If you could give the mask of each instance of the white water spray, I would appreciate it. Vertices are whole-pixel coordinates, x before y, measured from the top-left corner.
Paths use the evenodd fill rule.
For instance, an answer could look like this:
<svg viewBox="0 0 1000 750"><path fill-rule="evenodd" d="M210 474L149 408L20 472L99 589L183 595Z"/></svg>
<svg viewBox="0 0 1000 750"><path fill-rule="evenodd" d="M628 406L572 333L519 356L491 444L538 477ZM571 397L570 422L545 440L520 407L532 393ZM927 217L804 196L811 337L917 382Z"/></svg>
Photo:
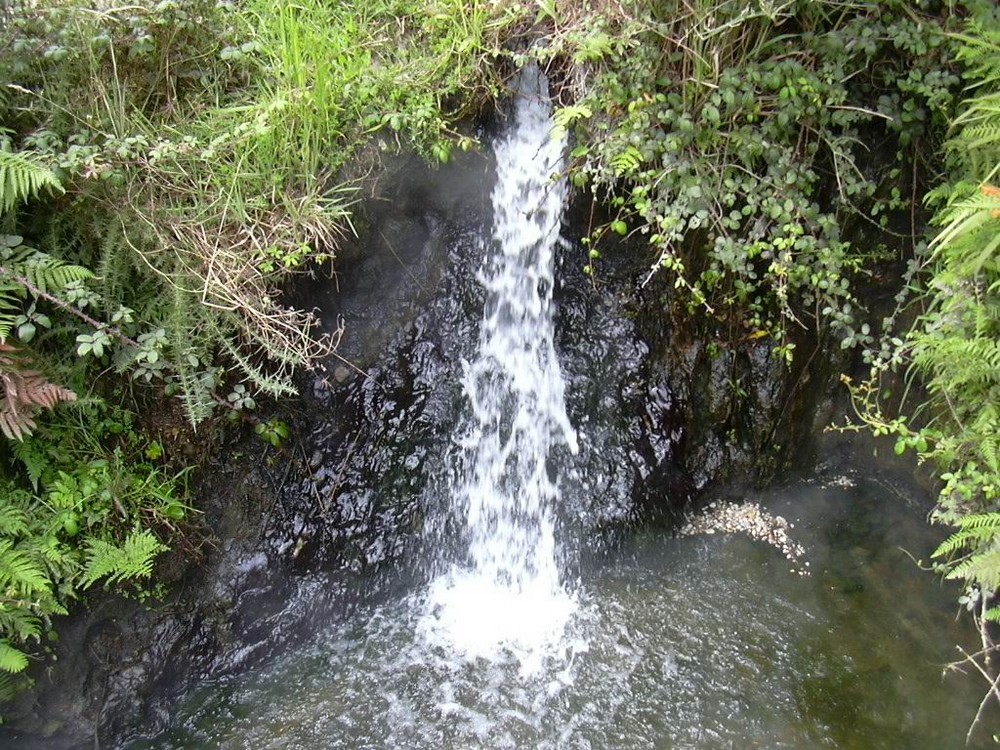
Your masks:
<svg viewBox="0 0 1000 750"><path fill-rule="evenodd" d="M563 170L564 141L554 133L546 80L537 68L528 68L519 75L513 127L494 145L499 179L492 193L494 235L480 279L488 292L477 357L465 365L463 385L473 411L461 443L463 452L462 471L452 491L466 506L470 565L457 567L431 585L425 630L436 642L445 639L468 656L496 657L505 650L517 655L525 672L539 668L546 649L558 641L577 603L561 581L553 514L560 493L557 477L553 477L549 466L552 448L561 441L575 454L577 441L565 411L563 381L555 352L551 295L554 282L554 249L558 239L566 189L564 181L555 177Z"/></svg>

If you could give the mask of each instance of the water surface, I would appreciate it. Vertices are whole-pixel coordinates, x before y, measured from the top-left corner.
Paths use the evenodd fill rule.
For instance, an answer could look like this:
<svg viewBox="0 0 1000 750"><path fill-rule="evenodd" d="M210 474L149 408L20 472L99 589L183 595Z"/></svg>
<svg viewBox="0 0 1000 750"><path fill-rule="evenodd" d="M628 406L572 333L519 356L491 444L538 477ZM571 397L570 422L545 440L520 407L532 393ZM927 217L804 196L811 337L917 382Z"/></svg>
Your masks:
<svg viewBox="0 0 1000 750"><path fill-rule="evenodd" d="M898 490L880 480L847 478L804 481L766 495L765 504L794 522L793 536L805 547L810 575L768 546L733 535L677 539L664 532L639 531L580 574L578 608L561 643L549 651L542 669L526 675L517 657L468 660L424 631L426 590L364 610L259 672L207 684L189 699L170 730L133 748L435 748L574 748L593 750L692 748L831 748L936 750L961 747L979 696L971 677L941 679L942 665L954 657L954 643L971 635L953 621L949 604L955 594L915 567L907 553L923 557L934 542L922 516Z"/></svg>

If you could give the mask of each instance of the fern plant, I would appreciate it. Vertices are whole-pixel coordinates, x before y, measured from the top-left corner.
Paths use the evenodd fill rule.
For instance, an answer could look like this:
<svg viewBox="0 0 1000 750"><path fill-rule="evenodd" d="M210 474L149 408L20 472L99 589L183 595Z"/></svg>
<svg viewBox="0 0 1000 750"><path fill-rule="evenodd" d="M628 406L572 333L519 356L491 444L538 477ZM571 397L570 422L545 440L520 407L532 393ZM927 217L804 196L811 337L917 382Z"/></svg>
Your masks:
<svg viewBox="0 0 1000 750"><path fill-rule="evenodd" d="M55 597L52 580L43 559L15 542L12 537L17 537L28 531L25 519L12 512L6 500L0 500L0 699L13 688L12 676L23 672L29 665L28 655L22 650L24 645L40 638L44 621L51 615L67 613L65 609Z"/></svg>
<svg viewBox="0 0 1000 750"><path fill-rule="evenodd" d="M37 293L64 286L71 281L89 278L92 274L84 268L70 264L24 245L22 237L14 235L0 235L0 341L6 341L19 306L18 300L23 299L31 287ZM62 187L54 174L40 164L37 158L28 152L14 153L0 150L0 215L7 214L19 203L32 199L45 190L62 192Z"/></svg>
<svg viewBox="0 0 1000 750"><path fill-rule="evenodd" d="M64 261L25 245L21 236L0 234L0 385L3 389L3 399L0 403L0 431L9 439L21 439L35 428L34 414L40 408L53 409L58 403L75 400L76 395L72 390L50 382L39 370L29 369L30 358L6 343L22 309L22 301L28 296L45 295L63 288L69 283L89 278L93 275L85 268ZM29 154L0 151L0 213L10 212L17 203L28 200L44 190L61 191L61 186L52 172L42 166Z"/></svg>
<svg viewBox="0 0 1000 750"><path fill-rule="evenodd" d="M932 557L947 561L950 569L946 576L950 579L964 579L986 591L1000 590L1000 547L997 543L1000 538L1000 512L991 512L965 516L956 522L958 530L951 535L933 552Z"/></svg>
<svg viewBox="0 0 1000 750"><path fill-rule="evenodd" d="M13 688L45 632L52 628L51 617L66 613L68 603L100 582L115 590L142 596L157 559L167 548L165 541L188 512L182 501L185 471L171 477L145 461L146 443L134 430L135 416L91 397L74 403L39 425L37 432L11 444L10 455L0 454L0 700Z"/></svg>
<svg viewBox="0 0 1000 750"><path fill-rule="evenodd" d="M56 176L48 169L41 165L35 156L29 152L12 153L0 150L0 213L5 213L13 209L18 203L34 197L47 189L54 192L64 192Z"/></svg>
<svg viewBox="0 0 1000 750"><path fill-rule="evenodd" d="M52 409L59 403L75 400L76 394L70 389L51 382L38 370L30 368L31 357L6 343L21 316L23 301L28 296L47 295L60 290L69 284L90 278L92 274L83 267L65 262L25 245L20 236L0 235L0 386L3 390L3 399L0 403L0 431L9 439L20 440L37 426L33 418L39 408Z"/></svg>
<svg viewBox="0 0 1000 750"><path fill-rule="evenodd" d="M1000 670L995 631L988 623L1000 621L1000 405L1000 127L1000 30L994 8L984 4L977 10L984 18L970 20L965 34L959 37L958 56L965 65L969 94L951 128L946 148L952 178L926 197L937 211L933 221L939 230L930 244L931 253L918 299L923 314L875 358L869 381L850 385L858 416L878 436L895 436L897 454L913 448L920 459L936 466L942 484L931 520L957 527L934 552L935 569L965 586L959 601L968 609L979 632L982 648L953 667L971 666L990 684L968 732L971 736L989 702L1000 701L996 678ZM911 389L894 417L884 403L888 398L882 378L894 368L909 363L908 379L924 386L915 408Z"/></svg>
<svg viewBox="0 0 1000 750"><path fill-rule="evenodd" d="M107 584L115 584L138 579L147 579L151 576L154 562L158 555L167 549L149 530L136 529L120 544L113 544L101 539L87 539L85 555L85 564L81 584L82 588L88 588L103 578Z"/></svg>
<svg viewBox="0 0 1000 750"><path fill-rule="evenodd" d="M135 414L110 406L95 396L79 399L75 390L57 382L80 383L94 380L80 350L101 356L112 332L128 347L153 361L153 349L146 351L120 329L133 312L108 302L129 284L110 255L102 269L109 277L89 288L94 273L76 262L85 257L74 242L49 244L43 252L14 233L24 226L37 227L15 210L21 203L64 191L54 173L43 166L43 159L30 149L13 153L0 149L0 216L5 234L0 234L0 557L0 703L26 682L23 674L39 653L43 635L52 629L52 617L67 614L67 604L98 583L126 592L143 594L156 560L188 511L182 501L184 472L171 477L145 460L144 442L134 429ZM120 235L109 235L107 242L122 245ZM52 233L43 231L37 237L44 242Z"/></svg>
<svg viewBox="0 0 1000 750"><path fill-rule="evenodd" d="M896 435L897 454L914 447L920 459L937 465L942 485L932 520L953 525L957 528L932 554L947 579L965 583L962 601L972 613L982 640L982 650L966 658L991 684L969 731L971 735L987 703L996 698L997 648L987 621L1000 621L1000 607L995 606L1000 588L1000 320L1000 29L988 8L986 21L973 20L960 40L959 57L965 64L970 94L953 123L946 148L953 178L927 196L938 209L933 221L940 229L930 244L931 258L921 302L924 313L888 357L877 358L869 384L853 387L852 396L863 404L857 412L877 435ZM925 386L923 402L908 414L887 418L879 402L878 378L895 362L910 361L910 374Z"/></svg>
<svg viewBox="0 0 1000 750"><path fill-rule="evenodd" d="M0 342L6 342L18 320L18 315L22 312L23 300L30 296L50 295L63 289L74 282L83 282L94 275L84 267L66 262L24 244L21 236L0 234Z"/></svg>
<svg viewBox="0 0 1000 750"><path fill-rule="evenodd" d="M932 553L932 557L941 560L940 565L945 571L945 579L964 581L966 591L962 599L981 618L981 622L1000 622L1000 607L996 603L996 592L1000 591L1000 511L963 516L954 522L958 529L952 534ZM993 649L988 633L983 629L985 657L990 662Z"/></svg>
<svg viewBox="0 0 1000 750"><path fill-rule="evenodd" d="M973 23L962 41L960 56L969 69L971 95L955 121L948 146L957 179L933 192L929 199L941 205L934 221L942 228L931 243L933 267L925 300L928 310L912 331L907 342L914 372L923 377L930 395L925 410L937 435L927 456L942 465L944 482L937 517L960 525L960 531L949 542L963 545L972 558L964 559L950 574L983 586L984 591L995 591L1000 581L987 574L998 538L982 514L996 512L1000 501L1000 328L1000 189L997 184L1000 174L1000 31L994 26Z"/></svg>
<svg viewBox="0 0 1000 750"><path fill-rule="evenodd" d="M34 420L35 412L40 408L53 409L59 403L76 401L76 395L72 390L48 381L42 373L27 367L27 359L14 348L4 343L0 343L0 385L3 389L3 399L0 403L0 430L8 439L21 440L37 426Z"/></svg>

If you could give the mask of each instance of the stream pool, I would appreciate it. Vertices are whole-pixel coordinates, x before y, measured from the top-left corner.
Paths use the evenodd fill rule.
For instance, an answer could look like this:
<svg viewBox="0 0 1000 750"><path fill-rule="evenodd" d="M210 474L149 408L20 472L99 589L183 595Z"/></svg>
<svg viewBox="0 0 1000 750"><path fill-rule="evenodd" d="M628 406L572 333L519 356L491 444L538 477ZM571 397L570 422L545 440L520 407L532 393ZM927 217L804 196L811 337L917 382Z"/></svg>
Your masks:
<svg viewBox="0 0 1000 750"><path fill-rule="evenodd" d="M561 640L547 650L540 668L527 672L516 658L464 659L427 631L426 588L363 610L262 670L205 684L188 698L169 729L154 739L130 744L131 750L179 748L414 748L578 748L582 750L704 748L813 748L938 750L963 747L981 690L973 676L942 675L942 666L957 656L956 643L974 647L969 628L953 619L955 591L917 568L910 556L926 559L936 537L905 491L886 479L839 475L802 480L752 499L793 522L792 538L805 548L805 558L794 564L773 548L735 534L676 539L664 532L639 531L582 567L572 591L578 605ZM984 730L971 745L986 741Z"/></svg>

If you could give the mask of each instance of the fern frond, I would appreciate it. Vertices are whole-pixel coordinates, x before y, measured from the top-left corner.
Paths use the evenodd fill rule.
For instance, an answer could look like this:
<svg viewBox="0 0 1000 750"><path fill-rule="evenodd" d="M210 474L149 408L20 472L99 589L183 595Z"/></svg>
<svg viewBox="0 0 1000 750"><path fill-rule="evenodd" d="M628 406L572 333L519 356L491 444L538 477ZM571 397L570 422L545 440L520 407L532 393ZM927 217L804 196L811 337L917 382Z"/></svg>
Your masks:
<svg viewBox="0 0 1000 750"><path fill-rule="evenodd" d="M41 445L32 440L22 440L11 443L10 449L14 457L24 468L33 489L37 491L39 487L39 483L47 472L51 470L51 460Z"/></svg>
<svg viewBox="0 0 1000 750"><path fill-rule="evenodd" d="M979 529L991 529L1000 531L1000 513L984 513L982 514L974 514L963 517L957 525L964 530Z"/></svg>
<svg viewBox="0 0 1000 750"><path fill-rule="evenodd" d="M60 290L72 282L86 280L93 277L93 273L88 269L82 266L67 263L46 253L37 250L26 259L23 265L23 275L43 294L51 293Z"/></svg>
<svg viewBox="0 0 1000 750"><path fill-rule="evenodd" d="M914 336L913 361L918 368L934 376L928 384L932 392L946 394L965 393L967 402L970 394L987 393L990 388L1000 383L1000 341L992 337L966 338L969 334L960 327L955 330L947 330L949 335L943 336L941 330Z"/></svg>
<svg viewBox="0 0 1000 750"><path fill-rule="evenodd" d="M988 262L996 265L995 251L1000 244L1000 221L998 217L1000 210L1000 197L989 191L981 190L968 198L952 203L939 216L938 222L945 226L932 242L931 246L938 257L947 251L947 259L950 266L968 276L976 276Z"/></svg>
<svg viewBox="0 0 1000 750"><path fill-rule="evenodd" d="M0 632L8 637L12 637L21 642L39 638L41 634L41 622L30 603L19 601L12 602L0 602Z"/></svg>
<svg viewBox="0 0 1000 750"><path fill-rule="evenodd" d="M995 474L1000 474L1000 436L996 435L992 435L983 439L980 444L980 452L988 468Z"/></svg>
<svg viewBox="0 0 1000 750"><path fill-rule="evenodd" d="M71 282L89 279L94 275L84 267L68 263L36 249L23 244L23 238L15 235L0 235L0 342L5 342L9 337L17 316L21 313L22 301L29 292L35 296L58 291Z"/></svg>
<svg viewBox="0 0 1000 750"><path fill-rule="evenodd" d="M0 406L0 432L10 440L21 440L37 428L37 424L32 417L30 412L11 410L5 401Z"/></svg>
<svg viewBox="0 0 1000 750"><path fill-rule="evenodd" d="M116 583L131 579L150 577L156 556L167 549L150 531L133 531L120 547L101 540L88 539L85 557L84 573L81 584L83 588L88 588L104 577L108 583Z"/></svg>
<svg viewBox="0 0 1000 750"><path fill-rule="evenodd" d="M0 638L0 670L9 673L17 674L27 668L28 664L28 660L26 654L11 645L9 641L5 638Z"/></svg>
<svg viewBox="0 0 1000 750"><path fill-rule="evenodd" d="M77 567L79 555L76 550L60 544L56 545L45 545L38 545L37 553L44 561L54 575L62 574L65 570ZM62 609L60 604L60 610L55 612L59 614L68 614Z"/></svg>
<svg viewBox="0 0 1000 750"><path fill-rule="evenodd" d="M18 537L27 533L29 529L28 516L23 509L8 502L7 497L0 497L0 535L11 537Z"/></svg>
<svg viewBox="0 0 1000 750"><path fill-rule="evenodd" d="M0 151L0 212L7 213L19 202L25 201L39 194L42 190L47 188L55 192L63 192L63 189L55 175L36 161L35 155L28 152L13 153Z"/></svg>
<svg viewBox="0 0 1000 750"><path fill-rule="evenodd" d="M23 552L14 548L14 544L9 540L0 540L0 595L16 596L31 599L41 596L47 598L51 596L51 583L45 571L33 560Z"/></svg>
<svg viewBox="0 0 1000 750"><path fill-rule="evenodd" d="M951 149L991 149L1000 147L1000 121L987 120L986 122L978 122L974 124L967 125L962 132L960 139L956 139L951 145Z"/></svg>
<svg viewBox="0 0 1000 750"><path fill-rule="evenodd" d="M983 590L994 591L1000 588L1000 550L995 549L988 552L974 554L949 571L945 577L950 580L965 579L979 584Z"/></svg>
<svg viewBox="0 0 1000 750"><path fill-rule="evenodd" d="M75 401L76 397L74 392L66 388L50 382L38 371L26 369L26 359L12 347L0 342L0 384L4 392L3 399L0 403L0 430L9 440L21 440L37 426L33 418L35 411L39 408L53 409L58 403Z"/></svg>
<svg viewBox="0 0 1000 750"><path fill-rule="evenodd" d="M932 553L932 557L944 557L965 549L975 550L980 544L988 541L1000 533L1000 513L967 515L957 522L958 530L950 536Z"/></svg>
<svg viewBox="0 0 1000 750"><path fill-rule="evenodd" d="M4 341L8 338L13 327L17 316L21 311L21 299L24 293L24 288L18 285L0 282L0 341Z"/></svg>
<svg viewBox="0 0 1000 750"><path fill-rule="evenodd" d="M630 145L622 152L617 155L611 160L611 164L615 172L616 176L627 176L634 173L641 167L643 160L643 155L636 147Z"/></svg>
<svg viewBox="0 0 1000 750"><path fill-rule="evenodd" d="M28 370L15 373L8 373L9 379L3 383L7 391L7 398L10 399L12 392L19 403L53 409L56 404L67 401L74 401L76 397L75 393L66 388L47 381L42 374L36 371Z"/></svg>

